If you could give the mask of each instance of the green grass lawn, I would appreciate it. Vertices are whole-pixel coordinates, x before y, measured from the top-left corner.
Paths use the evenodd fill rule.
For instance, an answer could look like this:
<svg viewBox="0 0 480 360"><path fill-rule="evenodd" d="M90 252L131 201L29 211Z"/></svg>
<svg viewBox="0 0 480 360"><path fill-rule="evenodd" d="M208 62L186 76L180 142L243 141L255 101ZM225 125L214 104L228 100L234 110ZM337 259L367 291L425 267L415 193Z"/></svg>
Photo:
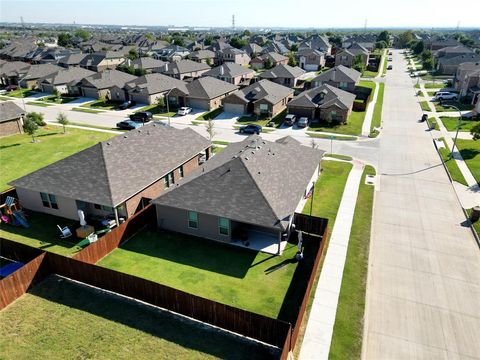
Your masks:
<svg viewBox="0 0 480 360"><path fill-rule="evenodd" d="M388 62L388 54L385 54L383 57L383 67L382 76L386 76L387 72Z"/></svg>
<svg viewBox="0 0 480 360"><path fill-rule="evenodd" d="M419 102L420 106L423 111L431 111L431 110L429 106L428 101L423 101Z"/></svg>
<svg viewBox="0 0 480 360"><path fill-rule="evenodd" d="M251 115L243 115L237 120L237 124L245 125L250 124L254 124L259 125L263 127L267 127L268 123L273 122L275 127L279 127L283 124L287 111L286 109L271 118L264 115L258 116L253 114Z"/></svg>
<svg viewBox="0 0 480 360"><path fill-rule="evenodd" d="M443 105L438 102L435 102L435 108L437 112L457 112L458 114L458 110L454 108L448 106L448 102L444 102ZM473 109L473 105L469 104L460 104L456 102L452 102L452 104L461 110L471 110Z"/></svg>
<svg viewBox="0 0 480 360"><path fill-rule="evenodd" d="M442 83L425 83L424 86L425 89L440 89L445 87L446 86Z"/></svg>
<svg viewBox="0 0 480 360"><path fill-rule="evenodd" d="M319 133L307 132L307 135L313 138L331 139L331 135L323 134ZM352 141L357 140L357 137L353 136L349 136L335 135L335 139L333 140L348 141Z"/></svg>
<svg viewBox="0 0 480 360"><path fill-rule="evenodd" d="M164 311L72 282L52 275L0 312L0 347L3 359L174 359L215 359L219 358L240 359L266 359L274 357L266 349L223 332L202 326L190 320L177 317Z"/></svg>
<svg viewBox="0 0 480 360"><path fill-rule="evenodd" d="M112 101L106 100L107 101L99 100L94 100L96 101L92 101L85 104L80 105L80 107L85 108L96 108L106 110L112 110L117 109L121 102L116 101Z"/></svg>
<svg viewBox="0 0 480 360"><path fill-rule="evenodd" d="M458 122L458 117L440 117L441 120L444 125L447 129L449 131L456 131ZM460 124L460 132L470 132L471 129L476 125L480 123L480 121L471 120L467 120L463 119Z"/></svg>
<svg viewBox="0 0 480 360"><path fill-rule="evenodd" d="M8 96L14 97L18 98L27 97L37 94L38 92L32 90L27 88L19 88L19 89L9 92L8 91Z"/></svg>
<svg viewBox="0 0 480 360"><path fill-rule="evenodd" d="M473 222L472 225L474 229L478 236L479 234L480 236L480 219L479 221ZM473 209L468 209L466 210L469 217L471 216L472 210Z"/></svg>
<svg viewBox="0 0 480 360"><path fill-rule="evenodd" d="M28 105L30 105L42 107L47 107L52 106L52 104L40 102L30 101L25 103Z"/></svg>
<svg viewBox="0 0 480 360"><path fill-rule="evenodd" d="M281 256L272 255L185 235L153 230L145 230L101 260L98 265L141 277L203 297L277 319L282 309L297 263L291 262L297 250L296 245L289 243ZM273 270L280 265L279 269Z"/></svg>
<svg viewBox="0 0 480 360"><path fill-rule="evenodd" d="M446 166L451 178L455 181L460 183L468 187L468 185L455 160L450 158L450 154L451 152L443 137L438 139L444 143L444 147L438 149L441 156Z"/></svg>
<svg viewBox="0 0 480 360"><path fill-rule="evenodd" d="M354 159L350 156L339 154L334 154L336 153L331 154L329 153L325 153L324 156L327 157L334 158L342 160L349 161L353 160Z"/></svg>
<svg viewBox="0 0 480 360"><path fill-rule="evenodd" d="M428 128L431 129L432 129L432 125L434 124L434 130L440 130L440 129L439 125L435 117L428 117L427 120Z"/></svg>
<svg viewBox="0 0 480 360"><path fill-rule="evenodd" d="M364 72L363 70L362 77L367 78L373 78L377 76L378 75L378 71L373 71L365 70Z"/></svg>
<svg viewBox="0 0 480 360"><path fill-rule="evenodd" d="M462 156L470 170L476 181L480 184L480 141L457 139L457 146Z"/></svg>
<svg viewBox="0 0 480 360"><path fill-rule="evenodd" d="M47 251L67 256L72 256L81 249L74 245L82 240L76 238L74 232L79 225L78 221L71 220L46 214L28 211L27 221L31 224L29 228L19 227L7 224L3 225L0 229L0 237L24 244ZM68 226L73 233L72 237L65 239L60 238L60 232L56 225L60 225L61 227Z"/></svg>
<svg viewBox="0 0 480 360"><path fill-rule="evenodd" d="M175 111L166 112L166 107L162 106L160 106L157 104L152 104L139 108L134 111L135 113L143 111L148 111L152 113L152 115L168 117L168 116L172 117L176 115Z"/></svg>
<svg viewBox="0 0 480 360"><path fill-rule="evenodd" d="M368 257L374 194L374 186L365 184L366 175L375 175L375 168L366 165L361 179L350 237L340 293L330 350L329 359L360 359L362 345L363 323L368 265Z"/></svg>
<svg viewBox="0 0 480 360"><path fill-rule="evenodd" d="M196 120L206 120L213 119L219 115L223 112L223 108L221 106L220 108L214 109L208 112L206 112L197 117Z"/></svg>
<svg viewBox="0 0 480 360"><path fill-rule="evenodd" d="M72 108L71 110L79 112L92 113L97 114L102 112L104 112L100 110L96 110L88 108L74 107L76 108Z"/></svg>
<svg viewBox="0 0 480 360"><path fill-rule="evenodd" d="M63 97L57 98L56 96L52 95L53 96L48 96L41 99L43 101L45 101L51 103L62 104L71 102L78 99L79 98L73 97Z"/></svg>
<svg viewBox="0 0 480 360"><path fill-rule="evenodd" d="M383 102L385 86L384 82L379 84L379 89L377 97L377 101L375 104L370 130L372 134L374 132L374 128L378 128L381 127L382 119L381 117L382 115Z"/></svg>
<svg viewBox="0 0 480 360"><path fill-rule="evenodd" d="M37 138L38 142L32 144L30 135L22 134L0 138L0 155L2 172L0 170L0 191L9 187L8 182L77 152L109 138L114 134L95 132L69 128L65 135L60 127L47 126L37 131Z"/></svg>
<svg viewBox="0 0 480 360"><path fill-rule="evenodd" d="M433 97L436 95L437 91L427 91L428 96Z"/></svg>

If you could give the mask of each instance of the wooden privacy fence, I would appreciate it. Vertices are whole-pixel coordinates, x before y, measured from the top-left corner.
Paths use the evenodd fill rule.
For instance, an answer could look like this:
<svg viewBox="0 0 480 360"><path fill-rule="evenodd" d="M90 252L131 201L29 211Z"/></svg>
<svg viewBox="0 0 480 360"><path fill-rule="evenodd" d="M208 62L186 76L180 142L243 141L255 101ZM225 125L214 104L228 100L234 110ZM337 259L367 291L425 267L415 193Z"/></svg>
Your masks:
<svg viewBox="0 0 480 360"><path fill-rule="evenodd" d="M295 225L295 229L306 233L313 234L318 236L322 236L327 227L328 221L327 219L322 218L300 213L295 213L293 222Z"/></svg>
<svg viewBox="0 0 480 360"><path fill-rule="evenodd" d="M144 228L155 224L156 211L153 205L150 204L123 223L116 227L110 232L101 237L96 241L77 253L74 257L75 259L92 264L94 264L113 250L132 237L137 233Z"/></svg>

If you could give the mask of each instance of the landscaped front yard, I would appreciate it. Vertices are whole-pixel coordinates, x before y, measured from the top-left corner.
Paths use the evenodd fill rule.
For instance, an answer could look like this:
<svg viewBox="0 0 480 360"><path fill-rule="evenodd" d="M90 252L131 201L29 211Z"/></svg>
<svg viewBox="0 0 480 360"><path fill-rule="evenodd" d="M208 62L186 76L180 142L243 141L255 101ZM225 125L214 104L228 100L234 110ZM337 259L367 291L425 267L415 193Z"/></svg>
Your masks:
<svg viewBox="0 0 480 360"><path fill-rule="evenodd" d="M250 115L243 115L237 120L237 124L245 125L250 124L255 124L260 126L265 127L271 122L273 122L275 127L277 128L283 125L287 111L286 109L273 117L269 117L264 115L260 116L254 114Z"/></svg>
<svg viewBox="0 0 480 360"><path fill-rule="evenodd" d="M452 132L457 130L458 122L458 117L440 117L441 120L444 125L447 129L448 131L452 131ZM470 132L471 129L476 125L480 123L480 121L471 120L467 120L463 119L462 121L461 119L459 131L462 132Z"/></svg>
<svg viewBox="0 0 480 360"><path fill-rule="evenodd" d="M94 100L96 101L92 101L85 104L80 105L80 107L85 108L90 108L106 110L113 110L117 109L121 102L115 101L105 100Z"/></svg>
<svg viewBox="0 0 480 360"><path fill-rule="evenodd" d="M73 97L58 97L58 98L54 95L50 96L48 96L41 99L41 101L43 101L51 103L62 104L71 102L78 99L79 98Z"/></svg>
<svg viewBox="0 0 480 360"><path fill-rule="evenodd" d="M433 103L435 104L435 110L438 112L457 112L459 111L455 108L448 106L450 102L444 101L443 103L437 102ZM469 104L460 104L456 102L453 102L450 104L456 107L460 110L471 110L473 109L473 105Z"/></svg>
<svg viewBox="0 0 480 360"><path fill-rule="evenodd" d="M154 115L167 117L168 116L172 117L176 115L175 111L166 112L166 107L162 106L160 106L157 104L152 104L140 108L135 110L135 114L137 112L146 111L150 112Z"/></svg>
<svg viewBox="0 0 480 360"><path fill-rule="evenodd" d="M456 144L462 156L470 170L476 181L480 184L480 141L458 139Z"/></svg>
<svg viewBox="0 0 480 360"><path fill-rule="evenodd" d="M37 92L33 90L26 88L19 88L19 89L9 92L6 95L13 97L20 98L25 97L23 98L28 97L37 94Z"/></svg>
<svg viewBox="0 0 480 360"><path fill-rule="evenodd" d="M214 359L218 358L241 359L259 359L272 358L271 354L264 348L242 340L227 333L206 328L187 319L182 319L166 312L60 278L55 276L51 276L0 312L0 347L3 359L178 359Z"/></svg>
<svg viewBox="0 0 480 360"><path fill-rule="evenodd" d="M276 319L282 309L297 263L292 260L297 250L296 244L288 244L281 256L271 255L190 236L146 229L101 260L98 265L141 277L193 294L219 302L271 317Z"/></svg>
<svg viewBox="0 0 480 360"><path fill-rule="evenodd" d="M0 182L0 191L4 190L9 187L8 182L77 152L93 145L101 141L111 138L114 134L81 130L77 129L69 128L65 135L60 127L47 126L42 128L36 134L37 143L32 143L29 135L24 134L11 136L0 138L0 157L1 161Z"/></svg>

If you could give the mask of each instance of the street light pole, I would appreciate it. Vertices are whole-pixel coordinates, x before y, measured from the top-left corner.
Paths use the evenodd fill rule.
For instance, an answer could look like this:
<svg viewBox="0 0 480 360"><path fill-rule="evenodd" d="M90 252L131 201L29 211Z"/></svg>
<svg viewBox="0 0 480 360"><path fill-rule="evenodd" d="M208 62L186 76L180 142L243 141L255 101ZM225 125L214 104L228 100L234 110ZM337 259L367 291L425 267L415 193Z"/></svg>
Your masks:
<svg viewBox="0 0 480 360"><path fill-rule="evenodd" d="M22 91L21 93L21 97L23 106L23 108L26 114L26 107L24 99L24 95ZM27 73L25 76L18 81L18 84L21 90L21 82L26 79L29 75ZM21 74L17 73L17 76Z"/></svg>
<svg viewBox="0 0 480 360"><path fill-rule="evenodd" d="M170 89L167 93L165 97L166 97L167 112L168 124L170 127L170 122L169 105L169 101L168 97L170 93L173 89L174 88Z"/></svg>
<svg viewBox="0 0 480 360"><path fill-rule="evenodd" d="M461 123L462 116L461 112L459 108L453 105L449 105L447 106L457 110L459 113L459 117L457 123L456 135L455 136L453 145L449 158L450 160L453 156L453 154L456 144L458 135Z"/></svg>

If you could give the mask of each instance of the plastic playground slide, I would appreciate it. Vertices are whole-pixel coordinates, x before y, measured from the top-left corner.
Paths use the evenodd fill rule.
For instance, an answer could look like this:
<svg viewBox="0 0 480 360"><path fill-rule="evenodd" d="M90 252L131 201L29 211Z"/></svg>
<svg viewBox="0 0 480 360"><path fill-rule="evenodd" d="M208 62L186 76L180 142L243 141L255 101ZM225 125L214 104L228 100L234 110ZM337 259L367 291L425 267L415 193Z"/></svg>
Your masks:
<svg viewBox="0 0 480 360"><path fill-rule="evenodd" d="M22 211L18 210L14 211L13 211L12 215L13 215L15 219L18 223L19 224L26 228L29 228L30 226L24 215Z"/></svg>

